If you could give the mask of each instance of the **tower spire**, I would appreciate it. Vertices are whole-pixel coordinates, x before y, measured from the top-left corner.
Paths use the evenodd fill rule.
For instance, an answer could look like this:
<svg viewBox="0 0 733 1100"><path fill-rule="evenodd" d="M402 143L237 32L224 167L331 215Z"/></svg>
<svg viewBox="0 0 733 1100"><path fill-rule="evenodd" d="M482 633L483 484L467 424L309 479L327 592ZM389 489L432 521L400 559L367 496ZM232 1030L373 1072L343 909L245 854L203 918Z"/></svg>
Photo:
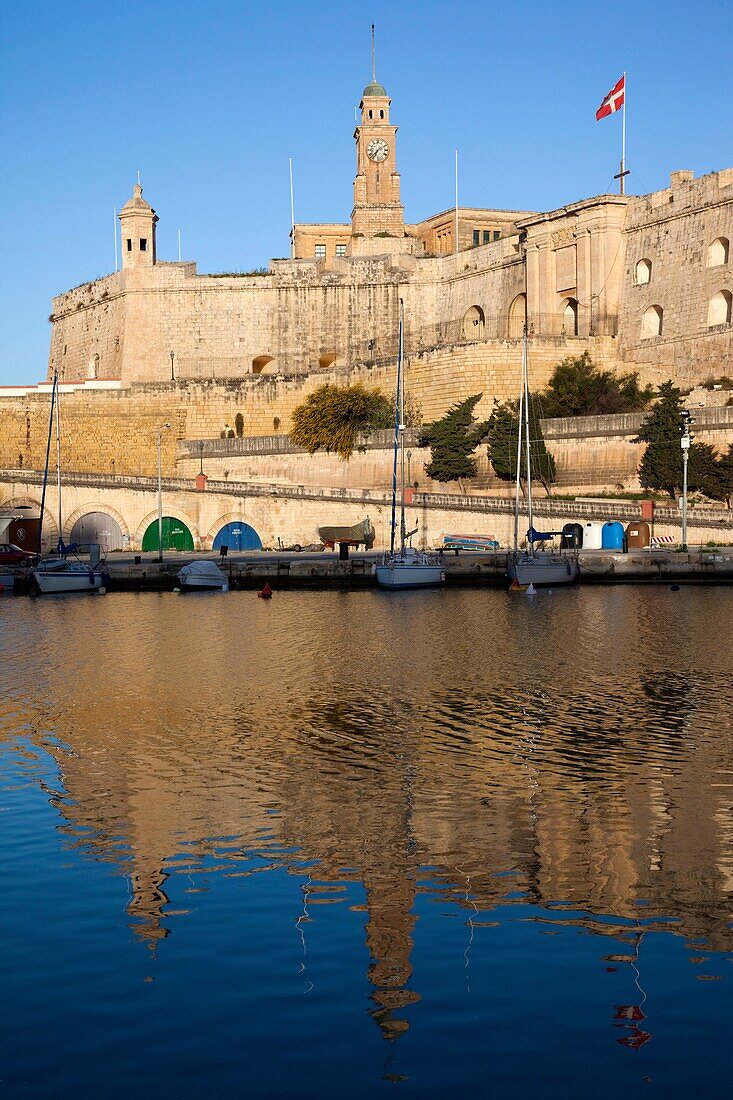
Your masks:
<svg viewBox="0 0 733 1100"><path fill-rule="evenodd" d="M371 27L371 49L372 71L372 82L376 84L376 72L375 49L375 26L372 22Z"/></svg>

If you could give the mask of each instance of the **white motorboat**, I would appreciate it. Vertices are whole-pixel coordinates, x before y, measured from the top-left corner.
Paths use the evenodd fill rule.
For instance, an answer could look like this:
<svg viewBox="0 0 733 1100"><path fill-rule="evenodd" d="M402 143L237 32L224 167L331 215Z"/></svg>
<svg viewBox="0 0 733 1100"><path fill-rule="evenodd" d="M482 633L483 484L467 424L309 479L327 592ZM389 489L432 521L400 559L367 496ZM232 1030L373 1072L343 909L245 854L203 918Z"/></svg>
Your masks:
<svg viewBox="0 0 733 1100"><path fill-rule="evenodd" d="M390 549L375 566L375 573L380 586L390 589L406 589L441 586L445 581L445 573L438 558L424 551L420 551L408 545L407 541L418 529L406 532L405 501L405 462L404 439L405 426L404 409L404 311L402 298L399 300L399 314L398 360L393 463L392 512ZM400 532L399 549L396 549L397 509L398 455L400 462Z"/></svg>
<svg viewBox="0 0 733 1100"><path fill-rule="evenodd" d="M229 588L228 578L222 571L215 562L208 560L192 562L182 567L177 576L183 591L202 590L228 592Z"/></svg>
<svg viewBox="0 0 733 1100"><path fill-rule="evenodd" d="M522 380L519 405L519 423L516 468L514 529L513 549L507 554L506 578L510 584L524 586L565 586L577 580L580 571L577 555L572 553L566 554L543 550L535 551L534 542L540 538L548 539L550 535L542 536L534 530L533 517L532 479L528 373L527 333L525 324L522 342ZM523 442L526 468L527 496L529 527L527 533L527 551L519 550L519 507Z"/></svg>
<svg viewBox="0 0 733 1100"><path fill-rule="evenodd" d="M61 557L44 559L30 572L41 594L106 592L107 575L102 569L94 568L81 561Z"/></svg>

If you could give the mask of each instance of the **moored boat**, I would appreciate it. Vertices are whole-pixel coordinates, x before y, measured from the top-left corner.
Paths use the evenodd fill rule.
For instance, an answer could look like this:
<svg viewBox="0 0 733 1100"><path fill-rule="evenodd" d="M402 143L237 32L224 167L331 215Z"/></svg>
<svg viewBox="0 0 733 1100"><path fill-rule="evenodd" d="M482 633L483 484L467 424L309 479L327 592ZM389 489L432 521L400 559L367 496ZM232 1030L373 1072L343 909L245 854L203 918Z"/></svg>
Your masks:
<svg viewBox="0 0 733 1100"><path fill-rule="evenodd" d="M203 590L228 592L229 588L228 578L214 561L205 560L191 563L182 567L177 575L182 591Z"/></svg>
<svg viewBox="0 0 733 1100"><path fill-rule="evenodd" d="M438 559L427 552L418 550L409 545L407 541L418 530L406 531L405 498L405 463L404 440L405 423L404 410L404 306L400 298L399 309L398 362L393 455L392 506L390 549L375 566L375 575L380 586L390 589L408 589L441 586L445 580L445 574ZM400 534L399 549L396 549L397 512L398 456L400 468Z"/></svg>
<svg viewBox="0 0 733 1100"><path fill-rule="evenodd" d="M577 555L572 553L566 554L543 550L535 551L534 544L536 540L549 540L550 534L544 536L535 531L533 521L532 476L529 403L527 338L526 323L522 339L522 381L520 391L516 464L514 530L513 548L507 555L506 578L510 585L527 586L564 586L576 582L580 571ZM526 468L527 497L529 525L527 533L527 551L519 550L519 507L523 443Z"/></svg>
<svg viewBox="0 0 733 1100"><path fill-rule="evenodd" d="M41 594L104 592L108 579L107 575L103 570L92 567L80 561L60 557L56 558L42 559L36 567L32 569L31 574L37 587Z"/></svg>

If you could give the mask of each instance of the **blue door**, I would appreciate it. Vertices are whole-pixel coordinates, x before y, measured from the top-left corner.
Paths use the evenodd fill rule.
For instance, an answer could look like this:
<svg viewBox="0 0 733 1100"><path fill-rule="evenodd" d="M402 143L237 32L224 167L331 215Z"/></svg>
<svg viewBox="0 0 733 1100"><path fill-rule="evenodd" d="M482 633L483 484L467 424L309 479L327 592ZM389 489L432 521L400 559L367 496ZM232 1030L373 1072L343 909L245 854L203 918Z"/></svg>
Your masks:
<svg viewBox="0 0 733 1100"><path fill-rule="evenodd" d="M243 522L230 522L220 529L213 542L212 550L219 550L223 545L232 550L249 550L262 548L262 542L256 531L249 525Z"/></svg>

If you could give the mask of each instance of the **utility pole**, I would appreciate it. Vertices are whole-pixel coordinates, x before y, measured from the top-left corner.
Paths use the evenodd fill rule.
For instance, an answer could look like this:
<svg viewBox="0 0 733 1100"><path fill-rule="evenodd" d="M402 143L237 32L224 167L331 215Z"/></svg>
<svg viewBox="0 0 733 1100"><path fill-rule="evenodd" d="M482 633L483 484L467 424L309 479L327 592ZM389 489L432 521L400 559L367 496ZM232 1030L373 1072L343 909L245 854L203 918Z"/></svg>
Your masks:
<svg viewBox="0 0 733 1100"><path fill-rule="evenodd" d="M687 537L687 502L688 480L688 461L691 438L689 426L695 422L688 410L682 410L680 414L681 450L682 448L683 472L682 511L682 552L688 552Z"/></svg>

